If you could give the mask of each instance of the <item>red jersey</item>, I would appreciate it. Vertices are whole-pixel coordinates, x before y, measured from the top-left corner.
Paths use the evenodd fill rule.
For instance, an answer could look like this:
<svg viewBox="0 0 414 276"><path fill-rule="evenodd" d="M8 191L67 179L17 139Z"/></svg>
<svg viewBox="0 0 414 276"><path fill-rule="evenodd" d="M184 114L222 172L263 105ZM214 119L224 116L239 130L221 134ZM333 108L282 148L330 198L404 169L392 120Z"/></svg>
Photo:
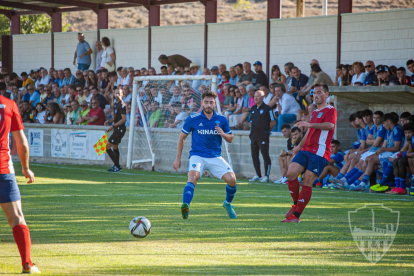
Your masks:
<svg viewBox="0 0 414 276"><path fill-rule="evenodd" d="M15 102L0 95L0 174L14 174L14 170L12 160L10 153L9 144L9 136L10 132L22 130L24 129L23 123L20 114L19 110Z"/></svg>
<svg viewBox="0 0 414 276"><path fill-rule="evenodd" d="M311 116L310 123L322 123L329 122L334 124L334 128L331 130L321 130L313 128L309 128L309 133L306 140L302 150L310 152L324 158L329 161L331 156L331 142L335 129L337 117L337 112L335 108L329 105L328 105L320 110L314 110Z"/></svg>

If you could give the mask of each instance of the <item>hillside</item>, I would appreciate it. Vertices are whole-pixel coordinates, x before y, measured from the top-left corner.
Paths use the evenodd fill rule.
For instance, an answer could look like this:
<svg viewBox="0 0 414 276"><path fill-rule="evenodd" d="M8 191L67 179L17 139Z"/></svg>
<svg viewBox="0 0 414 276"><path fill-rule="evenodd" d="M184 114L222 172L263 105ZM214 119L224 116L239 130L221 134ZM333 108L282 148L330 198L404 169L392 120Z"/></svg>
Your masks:
<svg viewBox="0 0 414 276"><path fill-rule="evenodd" d="M237 21L260 20L266 19L266 15L267 1L254 1L240 0L238 5L231 1L218 0L218 22L232 22ZM192 24L200 24L204 23L204 6L198 1L193 3L167 5L161 6L161 26ZM148 26L148 11L142 7L135 8L113 9L109 10L109 29L132 28L139 28ZM354 0L353 13L408 8L414 8L414 0ZM71 24L70 31L79 31L96 30L97 15L91 11L86 11L82 12L74 12L65 14L64 21ZM305 16L315 16L322 15L322 4L325 0L305 0ZM296 0L284 0L282 7L282 17L287 18L294 17L296 12ZM328 2L328 14L332 15L337 13L337 0Z"/></svg>

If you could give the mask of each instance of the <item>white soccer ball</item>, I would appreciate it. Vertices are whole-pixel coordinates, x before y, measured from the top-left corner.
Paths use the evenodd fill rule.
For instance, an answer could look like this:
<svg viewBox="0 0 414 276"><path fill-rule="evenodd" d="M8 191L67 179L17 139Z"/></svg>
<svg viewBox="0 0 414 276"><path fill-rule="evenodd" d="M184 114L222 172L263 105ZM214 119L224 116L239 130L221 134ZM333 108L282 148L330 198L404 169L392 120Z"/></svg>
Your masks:
<svg viewBox="0 0 414 276"><path fill-rule="evenodd" d="M151 225L150 221L146 218L141 216L137 216L139 217L135 217L130 223L129 228L131 234L136 238L143 238L150 234L151 229Z"/></svg>

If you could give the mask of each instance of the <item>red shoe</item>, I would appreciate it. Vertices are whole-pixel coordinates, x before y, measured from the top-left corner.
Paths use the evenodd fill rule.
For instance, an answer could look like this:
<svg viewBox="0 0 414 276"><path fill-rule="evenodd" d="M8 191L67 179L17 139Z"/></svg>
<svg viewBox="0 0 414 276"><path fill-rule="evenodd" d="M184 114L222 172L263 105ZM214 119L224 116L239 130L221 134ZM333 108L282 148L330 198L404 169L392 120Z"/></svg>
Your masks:
<svg viewBox="0 0 414 276"><path fill-rule="evenodd" d="M407 193L406 189L398 188L397 187L395 192L398 194L407 194Z"/></svg>
<svg viewBox="0 0 414 276"><path fill-rule="evenodd" d="M322 188L323 184L322 184L319 182L314 185L317 187Z"/></svg>
<svg viewBox="0 0 414 276"><path fill-rule="evenodd" d="M285 219L280 222L296 223L299 223L300 221L300 219L296 217L296 216L292 214L292 215Z"/></svg>
<svg viewBox="0 0 414 276"><path fill-rule="evenodd" d="M296 205L292 205L291 209L286 213L285 217L288 218L292 215L293 215L293 214L295 211L297 206Z"/></svg>

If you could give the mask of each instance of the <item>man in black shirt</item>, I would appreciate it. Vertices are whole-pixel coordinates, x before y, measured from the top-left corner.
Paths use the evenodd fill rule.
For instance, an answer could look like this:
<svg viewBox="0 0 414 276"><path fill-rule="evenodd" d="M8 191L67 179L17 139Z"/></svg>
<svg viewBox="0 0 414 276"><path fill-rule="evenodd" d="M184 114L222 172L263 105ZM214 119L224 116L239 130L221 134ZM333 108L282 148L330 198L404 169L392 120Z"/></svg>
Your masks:
<svg viewBox="0 0 414 276"><path fill-rule="evenodd" d="M254 64L255 71L256 73L256 77L252 79L252 83L255 85L259 84L261 86L265 86L266 88L270 88L268 87L269 81L267 75L263 72L262 68L262 64L260 61L256 61Z"/></svg>
<svg viewBox="0 0 414 276"><path fill-rule="evenodd" d="M99 106L103 109L105 109L107 104L109 104L105 97L103 96L99 93L97 88L93 87L90 91L92 95L92 97L90 103L92 103L92 99L95 99L99 101ZM89 107L92 108L92 105Z"/></svg>
<svg viewBox="0 0 414 276"><path fill-rule="evenodd" d="M122 100L123 96L123 92L120 88L115 93L116 102L114 104L113 108L114 112L112 114L112 119L106 121L104 126L108 126L109 122L113 122L113 125L109 126L107 132L114 130L113 134L108 138L107 148L107 152L109 156L114 163L114 166L107 171L112 172L121 172L122 168L119 163L119 159L120 155L119 151L118 146L126 132L126 128L125 124L126 120L126 107Z"/></svg>
<svg viewBox="0 0 414 276"><path fill-rule="evenodd" d="M29 102L28 101L24 101L23 104L23 108L21 114L21 116L23 123L33 123L33 119L31 117L32 113L31 112L31 107Z"/></svg>
<svg viewBox="0 0 414 276"><path fill-rule="evenodd" d="M267 182L269 181L269 177L271 165L271 160L269 154L269 138L271 131L274 127L275 123L273 112L270 107L263 102L264 96L264 92L260 90L255 92L254 99L256 104L251 109L251 132L249 136L251 140L251 149L253 162L256 172L256 176L248 181L254 181ZM261 173L259 155L259 149L262 154L264 160L265 170L265 176L261 177Z"/></svg>

